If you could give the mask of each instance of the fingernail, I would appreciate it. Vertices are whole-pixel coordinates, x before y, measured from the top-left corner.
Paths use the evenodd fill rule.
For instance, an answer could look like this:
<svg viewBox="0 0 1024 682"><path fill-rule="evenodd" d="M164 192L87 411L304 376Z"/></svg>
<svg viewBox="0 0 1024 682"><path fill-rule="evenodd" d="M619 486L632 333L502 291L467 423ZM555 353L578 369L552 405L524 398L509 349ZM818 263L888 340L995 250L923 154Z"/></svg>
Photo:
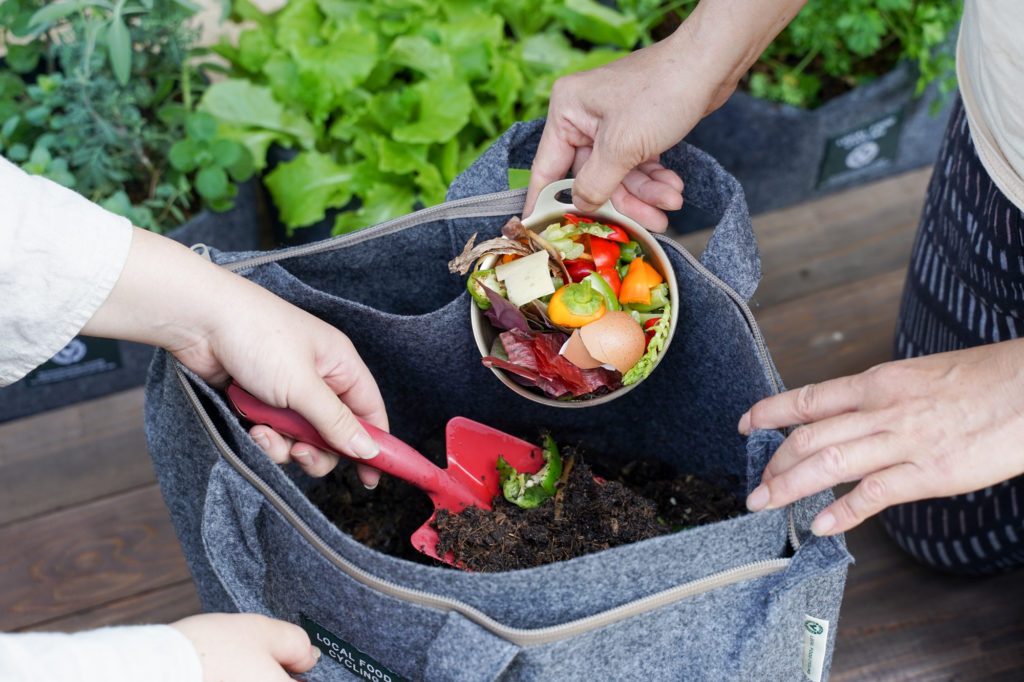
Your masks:
<svg viewBox="0 0 1024 682"><path fill-rule="evenodd" d="M379 445L364 431L360 430L350 441L350 447L354 455L362 459L370 459L374 457L379 453L380 449Z"/></svg>
<svg viewBox="0 0 1024 682"><path fill-rule="evenodd" d="M750 413L746 411L741 417L739 421L738 427L738 431L742 434L746 435L749 434L750 426Z"/></svg>
<svg viewBox="0 0 1024 682"><path fill-rule="evenodd" d="M372 485L363 483L365 489L369 491L375 490L378 487L379 483L379 479L378 481L372 484Z"/></svg>
<svg viewBox="0 0 1024 682"><path fill-rule="evenodd" d="M812 523L811 528L812 533L817 536L822 536L829 532L836 524L836 520L834 516L831 512L826 510L817 516Z"/></svg>
<svg viewBox="0 0 1024 682"><path fill-rule="evenodd" d="M293 451L291 454L294 459L303 465L310 465L312 462L312 453L308 451Z"/></svg>
<svg viewBox="0 0 1024 682"><path fill-rule="evenodd" d="M765 508L770 500L770 491L763 483L753 490L747 498L746 503L748 510L752 512L760 511Z"/></svg>
<svg viewBox="0 0 1024 682"><path fill-rule="evenodd" d="M597 204L592 203L576 195L573 195L573 204L580 210L590 212L596 211L600 206Z"/></svg>
<svg viewBox="0 0 1024 682"><path fill-rule="evenodd" d="M270 442L266 435L260 434L253 439L256 443L264 452L268 452L270 446Z"/></svg>
<svg viewBox="0 0 1024 682"><path fill-rule="evenodd" d="M311 652L314 662L318 661L320 658L322 653L320 649L315 646L311 646Z"/></svg>

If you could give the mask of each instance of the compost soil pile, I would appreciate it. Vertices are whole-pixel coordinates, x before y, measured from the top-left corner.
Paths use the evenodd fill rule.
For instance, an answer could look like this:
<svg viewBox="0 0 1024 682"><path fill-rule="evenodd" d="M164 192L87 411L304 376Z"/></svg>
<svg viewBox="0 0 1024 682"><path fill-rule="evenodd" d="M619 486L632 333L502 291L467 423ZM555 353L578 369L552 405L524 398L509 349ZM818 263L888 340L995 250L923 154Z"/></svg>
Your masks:
<svg viewBox="0 0 1024 682"><path fill-rule="evenodd" d="M533 509L522 509L497 496L490 512L473 507L454 515L440 510L435 521L440 538L439 553L453 551L456 563L475 571L490 572L527 568L562 560L741 515L746 510L736 493L737 480L709 480L690 474L680 474L660 460L634 460L613 466L589 465L577 449L563 448L568 474L555 497ZM390 555L436 566L437 562L414 550L408 538L431 514L434 508L425 494L402 481L385 476L375 491L368 491L360 484L353 465L343 464L308 495L313 503L337 526L363 544Z"/></svg>

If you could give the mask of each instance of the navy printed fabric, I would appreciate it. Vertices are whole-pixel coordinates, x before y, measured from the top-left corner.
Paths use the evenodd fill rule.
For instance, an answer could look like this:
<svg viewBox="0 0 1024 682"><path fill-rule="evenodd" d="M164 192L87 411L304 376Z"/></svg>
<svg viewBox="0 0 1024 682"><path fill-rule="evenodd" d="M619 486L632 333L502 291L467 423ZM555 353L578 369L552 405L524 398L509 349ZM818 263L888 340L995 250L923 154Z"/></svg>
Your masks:
<svg viewBox="0 0 1024 682"><path fill-rule="evenodd" d="M978 346L1016 338L1024 334L1024 213L1002 194L985 171L975 150L962 102L957 98L928 190L905 286L895 346L895 357L905 358ZM1024 565L1024 475L974 493L904 504L886 510L880 515L884 527L904 550L925 564L947 571L968 574L988 574Z"/></svg>

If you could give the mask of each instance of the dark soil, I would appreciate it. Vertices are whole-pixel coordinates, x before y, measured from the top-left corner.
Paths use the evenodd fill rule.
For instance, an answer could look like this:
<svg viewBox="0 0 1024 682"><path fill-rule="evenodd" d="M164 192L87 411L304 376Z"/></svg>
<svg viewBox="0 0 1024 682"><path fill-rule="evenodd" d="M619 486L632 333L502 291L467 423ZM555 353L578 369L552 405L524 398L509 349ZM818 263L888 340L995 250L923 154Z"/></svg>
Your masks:
<svg viewBox="0 0 1024 682"><path fill-rule="evenodd" d="M522 509L497 496L490 512L473 507L455 515L440 510L434 522L440 536L439 554L452 550L456 563L475 571L506 571L542 565L670 533L681 529L734 517L746 512L741 499L735 494L737 480L712 481L690 474L676 474L669 465L656 460L630 461L620 465L595 465L593 472L577 450L562 448L568 474L563 475L564 484L554 498L534 509ZM357 478L354 466L343 464L310 493L310 499L339 528L367 546L390 555L436 566L437 562L413 549L409 535L429 518L434 508L425 494L401 481L385 476L376 490L366 491Z"/></svg>

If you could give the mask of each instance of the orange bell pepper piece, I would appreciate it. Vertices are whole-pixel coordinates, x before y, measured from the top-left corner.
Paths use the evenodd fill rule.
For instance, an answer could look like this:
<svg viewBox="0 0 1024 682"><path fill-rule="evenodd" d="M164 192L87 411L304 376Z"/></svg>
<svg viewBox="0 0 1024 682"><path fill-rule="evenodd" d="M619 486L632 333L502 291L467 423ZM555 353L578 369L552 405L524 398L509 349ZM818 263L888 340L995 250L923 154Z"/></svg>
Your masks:
<svg viewBox="0 0 1024 682"><path fill-rule="evenodd" d="M650 289L661 281L661 275L654 271L658 279L654 282L649 273L654 269L643 261L643 257L636 257L630 264L626 275L622 280L618 296L619 302L623 304L632 303L650 304L651 298Z"/></svg>

